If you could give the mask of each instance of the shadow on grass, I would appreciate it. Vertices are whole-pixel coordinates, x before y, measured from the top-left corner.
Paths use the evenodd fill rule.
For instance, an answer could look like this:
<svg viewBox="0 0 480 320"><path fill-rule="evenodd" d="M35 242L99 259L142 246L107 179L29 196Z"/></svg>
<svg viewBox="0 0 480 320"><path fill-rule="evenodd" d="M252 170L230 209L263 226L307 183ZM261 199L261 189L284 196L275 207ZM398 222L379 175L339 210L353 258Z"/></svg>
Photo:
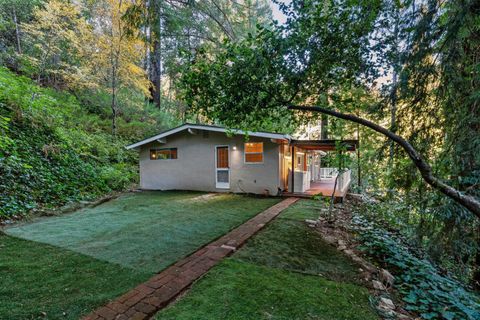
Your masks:
<svg viewBox="0 0 480 320"><path fill-rule="evenodd" d="M175 320L197 319L316 319L333 320L337 319L360 320L378 319L368 305L368 291L364 288L351 284L334 282L315 276L303 275L275 268L269 268L231 259L227 259L208 273L205 277L198 282L186 296L175 304L156 315L156 320L177 319Z"/></svg>
<svg viewBox="0 0 480 320"><path fill-rule="evenodd" d="M0 319L76 319L108 301L113 298L122 294L139 283L147 280L151 275L147 273L139 272L113 264L105 262L80 254L48 245L15 238L0 234Z"/></svg>

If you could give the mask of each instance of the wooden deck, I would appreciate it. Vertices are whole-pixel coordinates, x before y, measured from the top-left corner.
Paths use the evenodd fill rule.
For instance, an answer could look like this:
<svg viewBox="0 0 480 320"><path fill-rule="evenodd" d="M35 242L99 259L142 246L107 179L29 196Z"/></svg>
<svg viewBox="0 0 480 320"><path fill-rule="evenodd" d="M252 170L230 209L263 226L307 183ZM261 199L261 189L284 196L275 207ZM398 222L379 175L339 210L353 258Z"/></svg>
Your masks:
<svg viewBox="0 0 480 320"><path fill-rule="evenodd" d="M316 195L321 195L330 197L334 189L334 185L335 181L334 179L325 179L327 180L315 181L310 184L311 188L302 193L298 192L291 193L289 192L284 193L283 195L288 197L293 196L295 197L310 198ZM335 198L344 198L349 188L349 185L340 190L335 190Z"/></svg>

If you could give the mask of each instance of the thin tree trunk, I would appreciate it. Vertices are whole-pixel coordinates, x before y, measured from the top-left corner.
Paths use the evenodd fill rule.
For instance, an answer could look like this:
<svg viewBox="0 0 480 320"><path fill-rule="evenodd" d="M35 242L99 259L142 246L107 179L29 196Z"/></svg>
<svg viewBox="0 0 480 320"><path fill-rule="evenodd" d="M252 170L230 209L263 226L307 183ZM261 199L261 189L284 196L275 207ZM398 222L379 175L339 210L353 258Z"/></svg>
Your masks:
<svg viewBox="0 0 480 320"><path fill-rule="evenodd" d="M313 112L319 112L339 118L357 123L370 128L382 134L397 143L405 150L412 161L420 172L424 180L433 187L464 207L480 218L480 203L479 199L461 192L445 183L433 175L432 170L430 166L407 140L394 133L389 130L370 121L351 114L346 114L322 107L314 106L298 106L292 105L287 107L292 110L299 110Z"/></svg>
<svg viewBox="0 0 480 320"><path fill-rule="evenodd" d="M153 52L154 59L152 77L152 82L154 83L153 90L153 100L154 102L157 106L159 109L161 106L160 98L161 94L160 92L161 90L161 74L160 67L161 69L160 62L160 44L157 38L155 41L154 39L154 54Z"/></svg>
<svg viewBox="0 0 480 320"><path fill-rule="evenodd" d="M395 50L395 55L393 63L392 88L390 95L390 100L391 104L390 109L390 129L394 134L396 131L396 124L397 102L397 87L399 64L400 64L399 57L398 47L399 27L399 18L397 15L394 31L394 36L395 40L394 44ZM395 146L392 140L390 144L389 161L389 165L391 169L393 167L394 155L395 155L394 151L394 146Z"/></svg>
<svg viewBox="0 0 480 320"><path fill-rule="evenodd" d="M357 129L356 127L357 135L357 139L358 143L357 148L357 173L358 185L360 188L362 184L361 175L361 167L360 148L360 134L359 125L357 122Z"/></svg>
<svg viewBox="0 0 480 320"><path fill-rule="evenodd" d="M155 84L156 86L157 103L159 110L161 107L161 87L162 69L161 46L162 28L161 11L162 13L161 6L161 0L157 0L158 2L158 12L157 10L158 18L158 38L156 44L157 44L156 49L157 71L157 80Z"/></svg>
<svg viewBox="0 0 480 320"><path fill-rule="evenodd" d="M15 8L14 10L13 8L13 18L15 26L16 39L17 49L17 53L22 54L21 41L20 35L20 31L17 17Z"/></svg>
<svg viewBox="0 0 480 320"><path fill-rule="evenodd" d="M149 12L149 7L150 5L148 0L146 2L146 4L145 11L144 11L146 22L143 29L144 35L144 41L145 49L144 47L145 52L144 65L144 69L147 75L149 74L149 70L150 66L149 67L150 62L149 58L150 50L149 43L150 45L150 40L149 19L150 19Z"/></svg>
<svg viewBox="0 0 480 320"><path fill-rule="evenodd" d="M397 72L398 71L394 70L392 80L392 90L391 94L390 123L390 130L393 132L397 131L396 130L396 123L397 101ZM395 144L392 140L390 144L389 161L389 165L392 169L393 166L394 154L394 144Z"/></svg>
<svg viewBox="0 0 480 320"><path fill-rule="evenodd" d="M115 67L113 67L112 70L112 87L111 85L112 93L111 100L112 120L112 136L116 136L117 127L116 122L117 113L116 98L116 74Z"/></svg>

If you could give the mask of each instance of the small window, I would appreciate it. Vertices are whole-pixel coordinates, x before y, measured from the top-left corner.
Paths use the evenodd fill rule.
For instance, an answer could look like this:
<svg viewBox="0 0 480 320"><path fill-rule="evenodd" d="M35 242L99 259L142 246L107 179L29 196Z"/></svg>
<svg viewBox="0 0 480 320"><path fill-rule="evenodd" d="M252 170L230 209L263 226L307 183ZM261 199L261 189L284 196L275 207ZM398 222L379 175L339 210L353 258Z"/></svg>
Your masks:
<svg viewBox="0 0 480 320"><path fill-rule="evenodd" d="M158 160L173 159L177 159L177 148L164 148L162 149L151 149L150 152L150 159L153 160Z"/></svg>
<svg viewBox="0 0 480 320"><path fill-rule="evenodd" d="M244 147L245 157L245 163L263 163L263 143L259 142L261 143L255 142L257 143L245 143Z"/></svg>

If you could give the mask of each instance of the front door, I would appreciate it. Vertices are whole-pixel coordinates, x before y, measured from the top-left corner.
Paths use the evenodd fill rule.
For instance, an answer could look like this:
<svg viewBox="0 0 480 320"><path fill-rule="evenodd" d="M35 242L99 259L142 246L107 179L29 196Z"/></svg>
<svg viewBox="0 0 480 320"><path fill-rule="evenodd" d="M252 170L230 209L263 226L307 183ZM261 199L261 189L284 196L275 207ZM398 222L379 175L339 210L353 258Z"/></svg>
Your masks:
<svg viewBox="0 0 480 320"><path fill-rule="evenodd" d="M215 159L216 165L216 169L215 173L216 179L216 188L225 189L230 189L230 181L229 158L229 146L216 146L215 149L216 155Z"/></svg>

